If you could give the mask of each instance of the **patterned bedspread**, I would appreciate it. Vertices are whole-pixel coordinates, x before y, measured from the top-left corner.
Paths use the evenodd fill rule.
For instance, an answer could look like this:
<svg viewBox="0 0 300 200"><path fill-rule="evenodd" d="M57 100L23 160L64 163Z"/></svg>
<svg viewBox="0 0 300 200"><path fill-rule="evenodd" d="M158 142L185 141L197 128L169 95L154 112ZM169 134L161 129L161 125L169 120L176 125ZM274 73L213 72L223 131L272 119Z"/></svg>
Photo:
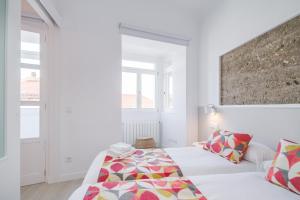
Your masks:
<svg viewBox="0 0 300 200"><path fill-rule="evenodd" d="M137 149L130 155L124 158L116 158L111 155L107 155L101 168L99 174L98 178L98 182L117 181L137 180L146 179L157 179L169 177L182 177L183 175L179 167L164 150L160 149Z"/></svg>
<svg viewBox="0 0 300 200"><path fill-rule="evenodd" d="M196 187L191 181L183 178L179 178L178 180L173 180L169 181L165 180L149 180L129 181L107 182L103 182L89 187L85 195L83 200L118 200L116 199L125 200L173 200L177 199L182 200L207 200L203 195Z"/></svg>

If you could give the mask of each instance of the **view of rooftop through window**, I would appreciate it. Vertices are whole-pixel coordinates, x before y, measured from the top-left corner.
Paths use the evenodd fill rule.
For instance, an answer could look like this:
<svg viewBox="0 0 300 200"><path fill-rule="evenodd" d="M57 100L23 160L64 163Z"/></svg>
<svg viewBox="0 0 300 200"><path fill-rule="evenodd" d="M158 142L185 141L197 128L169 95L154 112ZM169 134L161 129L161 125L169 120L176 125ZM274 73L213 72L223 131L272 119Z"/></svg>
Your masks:
<svg viewBox="0 0 300 200"><path fill-rule="evenodd" d="M136 73L124 72L122 74L122 107L125 108L137 108L137 75Z"/></svg>
<svg viewBox="0 0 300 200"><path fill-rule="evenodd" d="M38 138L40 133L39 131L40 127L39 125L40 115L40 34L38 33L21 30L21 46L20 69L20 99L21 103L20 110L20 135L21 139L30 138Z"/></svg>
<svg viewBox="0 0 300 200"><path fill-rule="evenodd" d="M21 89L21 101L39 101L40 99L40 72L39 68L40 62L40 34L38 33L31 32L22 30L21 33Z"/></svg>
<svg viewBox="0 0 300 200"><path fill-rule="evenodd" d="M156 84L155 75L151 74L142 74L141 77L141 97L142 95L141 103L141 107L144 108L155 108L155 93L156 95L155 86Z"/></svg>
<svg viewBox="0 0 300 200"><path fill-rule="evenodd" d="M122 108L132 108L153 109L157 106L155 104L156 94L156 83L155 64L153 63L141 62L135 61L123 60L122 63L123 68L122 77ZM148 73L147 70L152 70ZM130 68L127 71L126 68Z"/></svg>
<svg viewBox="0 0 300 200"><path fill-rule="evenodd" d="M34 69L21 68L21 101L39 101L40 99L40 70Z"/></svg>

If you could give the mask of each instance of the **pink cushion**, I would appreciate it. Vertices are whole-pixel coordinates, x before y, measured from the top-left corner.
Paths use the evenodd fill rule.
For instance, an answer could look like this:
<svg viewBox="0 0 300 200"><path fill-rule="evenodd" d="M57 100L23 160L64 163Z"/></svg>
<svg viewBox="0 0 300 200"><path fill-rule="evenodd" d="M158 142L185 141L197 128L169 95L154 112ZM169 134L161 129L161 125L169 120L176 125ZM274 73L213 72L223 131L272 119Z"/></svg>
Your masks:
<svg viewBox="0 0 300 200"><path fill-rule="evenodd" d="M234 163L240 163L247 151L249 143L252 139L252 135L245 133L239 133L227 131L222 131L218 130L213 133L210 137L204 149L208 149L208 150L221 156Z"/></svg>
<svg viewBox="0 0 300 200"><path fill-rule="evenodd" d="M279 143L277 148L277 152L273 161L272 165L269 170L267 174L266 179L272 183L273 183L282 187L290 190L298 194L300 194L300 144L298 144L294 142L282 139Z"/></svg>

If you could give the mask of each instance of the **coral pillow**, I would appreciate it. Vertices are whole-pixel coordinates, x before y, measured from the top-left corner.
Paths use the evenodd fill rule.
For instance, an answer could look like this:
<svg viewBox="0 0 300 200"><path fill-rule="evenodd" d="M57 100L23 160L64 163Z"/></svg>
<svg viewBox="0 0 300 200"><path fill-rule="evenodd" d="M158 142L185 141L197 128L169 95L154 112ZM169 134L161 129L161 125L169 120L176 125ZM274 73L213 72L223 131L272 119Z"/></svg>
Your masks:
<svg viewBox="0 0 300 200"><path fill-rule="evenodd" d="M217 153L221 153L220 152L223 147L224 141L221 141L224 139L220 133L222 131L218 130L215 130L210 136L206 144L206 145L203 146L203 148L210 151L219 154Z"/></svg>
<svg viewBox="0 0 300 200"><path fill-rule="evenodd" d="M212 152L217 154L222 155L222 151L225 143L225 137L222 133L222 131L218 130L216 131L212 134L208 144L207 145L208 149Z"/></svg>
<svg viewBox="0 0 300 200"><path fill-rule="evenodd" d="M300 144L295 143L287 140L282 139L279 143L277 148L277 152L272 164L272 165L267 174L266 179L272 183L273 183L282 187L290 190L298 194L300 194Z"/></svg>
<svg viewBox="0 0 300 200"><path fill-rule="evenodd" d="M225 135L225 143L223 148L222 155L230 161L234 163L240 163L242 160L247 151L250 140L251 142L252 136L252 135L245 133L235 133L227 131L226 131L224 135Z"/></svg>
<svg viewBox="0 0 300 200"><path fill-rule="evenodd" d="M240 163L247 151L249 143L252 139L252 135L245 133L236 133L228 131L215 131L210 138L208 143L207 144L207 148L212 152L224 157L230 161L234 163Z"/></svg>

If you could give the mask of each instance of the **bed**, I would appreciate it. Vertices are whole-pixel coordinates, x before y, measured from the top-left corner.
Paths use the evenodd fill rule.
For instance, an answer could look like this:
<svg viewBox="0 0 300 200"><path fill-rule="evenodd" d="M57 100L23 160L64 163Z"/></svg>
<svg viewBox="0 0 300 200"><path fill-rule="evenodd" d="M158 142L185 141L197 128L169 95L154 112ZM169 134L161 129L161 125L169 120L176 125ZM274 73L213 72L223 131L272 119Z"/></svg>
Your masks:
<svg viewBox="0 0 300 200"><path fill-rule="evenodd" d="M199 147L182 147L180 148L166 148L164 149L168 154L180 168L184 176L204 175L213 174L218 174L237 173L242 172L257 171L257 166L255 163L244 160L240 164L235 164L217 155L203 149ZM84 179L83 184L92 184L97 183L98 177L102 164L107 153L106 151L103 151L95 158L86 175Z"/></svg>
<svg viewBox="0 0 300 200"><path fill-rule="evenodd" d="M193 176L187 177L205 197L208 200L270 200L298 200L300 199L299 195L280 187L273 184L265 180L265 172L245 172L243 173L227 174L211 175ZM86 184L77 189L68 200L81 200L85 197L86 192L90 185Z"/></svg>
<svg viewBox="0 0 300 200"><path fill-rule="evenodd" d="M268 182L265 178L266 172L246 172L248 173L229 174L215 175L199 176L189 177L190 179L201 191L208 200L241 200L239 199L248 200L296 200L300 199L299 195L296 194L283 188Z"/></svg>

